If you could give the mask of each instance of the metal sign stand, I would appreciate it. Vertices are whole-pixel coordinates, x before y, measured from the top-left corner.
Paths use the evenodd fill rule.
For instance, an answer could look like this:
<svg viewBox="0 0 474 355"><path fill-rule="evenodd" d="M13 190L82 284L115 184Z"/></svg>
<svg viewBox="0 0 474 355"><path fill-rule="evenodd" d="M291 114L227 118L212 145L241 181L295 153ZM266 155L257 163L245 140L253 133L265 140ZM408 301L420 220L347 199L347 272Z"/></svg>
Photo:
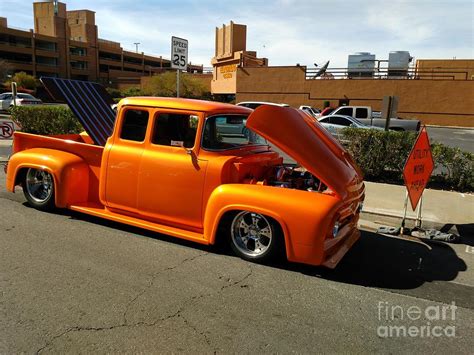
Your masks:
<svg viewBox="0 0 474 355"><path fill-rule="evenodd" d="M422 223L422 209L423 199L423 195L422 195L419 202L418 211L417 216L415 222L415 228L417 228L421 229Z"/></svg>
<svg viewBox="0 0 474 355"><path fill-rule="evenodd" d="M460 240L460 236L450 233L446 233L433 229L426 230L422 228L422 219L423 193L434 166L428 134L424 126L420 132L405 163L403 174L404 181L407 188L405 197L403 217L399 228L382 226L376 232L385 236L394 237L420 243L431 249L432 248L420 240L434 240L454 243ZM408 203L408 199L410 199L412 209L416 212L415 224L413 229L406 228L406 222ZM390 96L383 99L386 106L383 111L387 112L390 111Z"/></svg>
<svg viewBox="0 0 474 355"><path fill-rule="evenodd" d="M381 234L385 236L414 242L424 245L430 250L433 248L424 242L424 240L431 240L455 243L460 240L460 236L452 233L445 233L435 229L429 229L427 230L422 228L422 217L423 195L421 195L417 208L414 229L406 228L406 221L408 202L408 192L406 192L404 204L404 212L400 228L388 227L383 226L378 229L377 233Z"/></svg>
<svg viewBox="0 0 474 355"><path fill-rule="evenodd" d="M181 70L177 69L177 81L176 94L177 96L175 97L179 98L180 96L180 71Z"/></svg>
<svg viewBox="0 0 474 355"><path fill-rule="evenodd" d="M404 233L406 218L408 202L408 191L406 191L406 193L404 205L404 212L401 224L400 230L400 234L403 235Z"/></svg>

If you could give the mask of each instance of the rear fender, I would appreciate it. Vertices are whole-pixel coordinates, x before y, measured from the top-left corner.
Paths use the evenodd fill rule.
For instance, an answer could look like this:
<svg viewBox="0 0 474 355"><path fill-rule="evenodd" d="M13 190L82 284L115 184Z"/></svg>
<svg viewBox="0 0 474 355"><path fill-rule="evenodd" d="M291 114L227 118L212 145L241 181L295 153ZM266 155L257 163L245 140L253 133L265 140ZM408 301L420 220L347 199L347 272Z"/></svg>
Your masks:
<svg viewBox="0 0 474 355"><path fill-rule="evenodd" d="M70 153L52 149L36 148L16 152L10 159L8 163L7 174L7 190L13 192L16 185L20 185L27 169L32 168L43 170L49 172L53 177L55 185L55 202L56 206L62 208L74 204L88 201L89 167L79 156Z"/></svg>

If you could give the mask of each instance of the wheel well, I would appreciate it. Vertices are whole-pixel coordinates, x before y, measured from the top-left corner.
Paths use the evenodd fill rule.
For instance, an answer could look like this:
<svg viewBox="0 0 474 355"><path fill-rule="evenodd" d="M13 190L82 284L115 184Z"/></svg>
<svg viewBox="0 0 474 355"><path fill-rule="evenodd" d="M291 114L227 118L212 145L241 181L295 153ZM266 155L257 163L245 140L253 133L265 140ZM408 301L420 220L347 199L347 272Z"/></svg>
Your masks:
<svg viewBox="0 0 474 355"><path fill-rule="evenodd" d="M226 227L231 223L233 219L238 213L247 210L231 210L226 212L221 216L216 233L214 244L217 245L222 245L226 243L226 239L231 236L228 234L230 230ZM282 238L282 246L285 250L282 250L282 254L286 256L286 250L285 237L283 229L280 223L274 218L267 215L261 214L266 218L274 225L278 232L279 237Z"/></svg>
<svg viewBox="0 0 474 355"><path fill-rule="evenodd" d="M27 172L29 168L21 168L17 173L15 179L15 186L21 184L25 178Z"/></svg>

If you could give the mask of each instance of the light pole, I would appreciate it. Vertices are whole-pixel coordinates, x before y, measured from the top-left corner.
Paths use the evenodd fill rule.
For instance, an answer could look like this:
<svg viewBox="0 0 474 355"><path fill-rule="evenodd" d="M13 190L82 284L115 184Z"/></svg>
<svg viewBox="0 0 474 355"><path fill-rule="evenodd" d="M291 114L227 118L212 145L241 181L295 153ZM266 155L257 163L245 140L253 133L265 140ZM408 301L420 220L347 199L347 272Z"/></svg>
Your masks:
<svg viewBox="0 0 474 355"><path fill-rule="evenodd" d="M135 42L134 44L136 47L136 53L138 53L138 45L142 43L139 42Z"/></svg>

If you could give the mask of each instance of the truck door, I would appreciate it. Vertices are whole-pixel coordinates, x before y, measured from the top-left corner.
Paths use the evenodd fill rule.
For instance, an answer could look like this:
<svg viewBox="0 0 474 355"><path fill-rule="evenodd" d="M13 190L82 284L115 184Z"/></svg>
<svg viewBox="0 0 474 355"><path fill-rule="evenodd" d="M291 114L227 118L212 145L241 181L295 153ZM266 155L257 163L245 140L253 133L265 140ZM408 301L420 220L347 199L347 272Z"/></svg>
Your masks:
<svg viewBox="0 0 474 355"><path fill-rule="evenodd" d="M109 207L137 213L137 201L138 181L141 158L145 147L145 140L150 113L147 109L129 108L124 108L121 112L112 147L108 153L107 163L105 167L107 170L105 185L105 194L106 202Z"/></svg>
<svg viewBox="0 0 474 355"><path fill-rule="evenodd" d="M194 154L190 154L193 147L198 144L197 133L199 114L177 110L157 110L154 116L150 139L145 150L142 154L138 187L138 210L144 217L153 219L159 222L179 226L190 227L198 229L202 228L202 198L207 162L199 159Z"/></svg>

